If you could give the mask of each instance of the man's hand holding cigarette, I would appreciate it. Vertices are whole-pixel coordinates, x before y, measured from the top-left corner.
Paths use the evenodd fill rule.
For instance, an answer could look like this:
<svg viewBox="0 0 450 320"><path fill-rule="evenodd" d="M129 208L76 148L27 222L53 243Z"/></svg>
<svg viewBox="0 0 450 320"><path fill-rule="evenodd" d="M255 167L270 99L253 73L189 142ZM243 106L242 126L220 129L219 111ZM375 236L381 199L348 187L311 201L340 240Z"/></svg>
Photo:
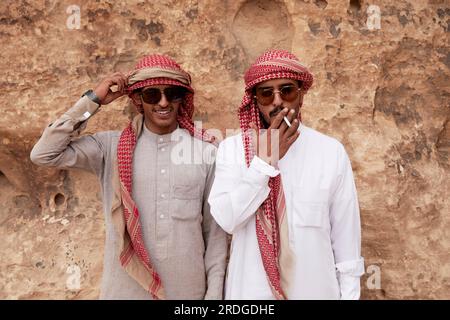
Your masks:
<svg viewBox="0 0 450 320"><path fill-rule="evenodd" d="M250 123L250 127L252 132L252 145L256 155L269 164L276 167L279 160L282 159L289 149L292 144L296 141L300 134L298 130L300 122L295 117L295 112L292 108L289 112L288 108L281 109L276 111L271 115L272 119L271 124L268 129L258 129L254 123Z"/></svg>

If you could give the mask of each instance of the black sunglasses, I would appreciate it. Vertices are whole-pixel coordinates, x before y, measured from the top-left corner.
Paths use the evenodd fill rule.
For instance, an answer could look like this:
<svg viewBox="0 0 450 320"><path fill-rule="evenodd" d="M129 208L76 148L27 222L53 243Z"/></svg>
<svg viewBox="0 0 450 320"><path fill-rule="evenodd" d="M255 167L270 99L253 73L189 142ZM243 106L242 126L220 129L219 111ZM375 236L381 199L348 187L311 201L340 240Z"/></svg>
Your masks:
<svg viewBox="0 0 450 320"><path fill-rule="evenodd" d="M141 91L141 95L144 102L150 104L157 104L161 99L163 93L166 98L168 102L181 102L184 97L185 97L186 93L186 89L179 87L174 86L172 87L168 87L162 90L158 88L148 88Z"/></svg>

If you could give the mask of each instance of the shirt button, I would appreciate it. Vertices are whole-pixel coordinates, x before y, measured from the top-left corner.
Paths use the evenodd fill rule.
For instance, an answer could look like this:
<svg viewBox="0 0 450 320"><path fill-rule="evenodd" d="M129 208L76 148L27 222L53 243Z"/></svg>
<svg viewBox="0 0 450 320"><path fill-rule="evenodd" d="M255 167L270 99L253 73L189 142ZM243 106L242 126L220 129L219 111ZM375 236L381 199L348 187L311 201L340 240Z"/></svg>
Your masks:
<svg viewBox="0 0 450 320"><path fill-rule="evenodd" d="M163 138L159 138L159 141L162 142L163 142Z"/></svg>
<svg viewBox="0 0 450 320"><path fill-rule="evenodd" d="M165 150L165 148L161 148L161 151L164 152Z"/></svg>
<svg viewBox="0 0 450 320"><path fill-rule="evenodd" d="M161 194L161 198L165 198L165 195L163 194Z"/></svg>
<svg viewBox="0 0 450 320"><path fill-rule="evenodd" d="M161 172L163 174L167 171L164 169L162 169Z"/></svg>
<svg viewBox="0 0 450 320"><path fill-rule="evenodd" d="M163 213L162 215L161 213L160 218L163 219L164 217Z"/></svg>

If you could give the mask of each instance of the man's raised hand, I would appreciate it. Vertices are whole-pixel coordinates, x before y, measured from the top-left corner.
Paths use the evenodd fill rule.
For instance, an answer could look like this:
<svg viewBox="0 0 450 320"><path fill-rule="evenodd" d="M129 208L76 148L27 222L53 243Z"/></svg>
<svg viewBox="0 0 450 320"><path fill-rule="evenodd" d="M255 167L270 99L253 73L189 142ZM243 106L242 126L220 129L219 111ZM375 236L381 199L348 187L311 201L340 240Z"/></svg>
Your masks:
<svg viewBox="0 0 450 320"><path fill-rule="evenodd" d="M269 128L267 129L258 129L254 123L250 123L250 127L252 130L252 142L255 153L257 156L272 166L276 166L279 160L283 158L292 144L296 141L299 136L298 128L300 123L298 119L295 119L295 111L291 110L289 113L287 108L285 108L274 117ZM291 124L289 128L283 119L285 115Z"/></svg>
<svg viewBox="0 0 450 320"><path fill-rule="evenodd" d="M108 104L120 97L126 94L125 90L127 83L127 77L123 73L117 72L110 75L103 79L97 86L94 90L94 92L100 100L102 105ZM112 91L110 87L117 86L117 91Z"/></svg>

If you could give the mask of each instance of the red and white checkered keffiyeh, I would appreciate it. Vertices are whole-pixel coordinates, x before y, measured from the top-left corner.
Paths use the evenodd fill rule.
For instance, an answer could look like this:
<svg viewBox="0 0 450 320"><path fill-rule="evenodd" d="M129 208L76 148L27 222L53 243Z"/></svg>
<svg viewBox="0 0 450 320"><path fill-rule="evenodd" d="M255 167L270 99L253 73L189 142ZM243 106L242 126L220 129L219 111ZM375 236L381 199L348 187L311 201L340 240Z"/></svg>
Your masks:
<svg viewBox="0 0 450 320"><path fill-rule="evenodd" d="M150 261L150 257L144 244L138 210L132 198L132 167L134 150L142 127L142 115L138 115L122 132L117 146L117 169L119 189L116 193L120 199L121 206L123 213L123 221L117 217L119 213L112 212L118 227L122 234L120 245L121 249L120 260L121 264L129 274L149 292L154 299L166 299L160 277ZM194 91L190 84L190 76L173 60L166 56L154 54L143 57L138 63L134 71L129 74L135 74L145 69L146 74L154 72L158 74L162 73L164 77L147 78L133 83L128 86L127 90L130 96L135 89L153 85L174 85L186 88L188 92L178 112L177 119L179 126L187 130L192 136L215 144L215 138L210 136L202 130L195 128L192 119L194 108L193 99ZM142 106L137 106L139 112L143 113Z"/></svg>
<svg viewBox="0 0 450 320"><path fill-rule="evenodd" d="M263 128L263 124L260 115L259 110L253 98L252 90L255 85L268 80L284 78L303 81L302 87L304 92L308 91L313 82L313 77L306 67L301 64L295 55L283 50L269 50L256 59L255 63L246 71L244 78L245 82L245 93L239 111L239 119L242 132L246 163L248 167L255 154L251 146L250 123L254 123L259 128ZM258 210L256 217L256 230L258 242L265 271L273 293L276 299L286 299L286 295L281 285L280 264L280 225L285 216L285 204L280 175L269 179L270 193Z"/></svg>

